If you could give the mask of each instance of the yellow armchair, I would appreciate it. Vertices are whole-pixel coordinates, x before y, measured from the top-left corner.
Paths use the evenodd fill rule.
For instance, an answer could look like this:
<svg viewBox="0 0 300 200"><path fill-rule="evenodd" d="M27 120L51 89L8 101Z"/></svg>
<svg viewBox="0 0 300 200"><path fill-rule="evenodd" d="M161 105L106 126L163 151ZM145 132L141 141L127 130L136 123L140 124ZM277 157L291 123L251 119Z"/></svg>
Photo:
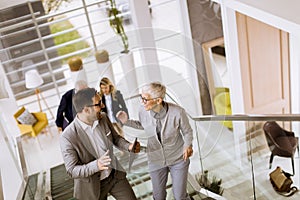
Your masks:
<svg viewBox="0 0 300 200"><path fill-rule="evenodd" d="M231 115L232 113L231 107L230 96L228 88L222 91L220 89L220 92L215 96L214 100L214 104L217 116L218 115ZM234 128L233 127L232 121L223 121L222 124L230 129Z"/></svg>
<svg viewBox="0 0 300 200"><path fill-rule="evenodd" d="M47 113L39 112L32 113L37 120L37 121L34 125L22 124L18 121L18 117L25 111L25 108L23 106L21 109L17 111L14 115L14 117L21 132L21 134L31 134L31 136L36 137L43 129L47 127L48 123L48 120L46 114Z"/></svg>

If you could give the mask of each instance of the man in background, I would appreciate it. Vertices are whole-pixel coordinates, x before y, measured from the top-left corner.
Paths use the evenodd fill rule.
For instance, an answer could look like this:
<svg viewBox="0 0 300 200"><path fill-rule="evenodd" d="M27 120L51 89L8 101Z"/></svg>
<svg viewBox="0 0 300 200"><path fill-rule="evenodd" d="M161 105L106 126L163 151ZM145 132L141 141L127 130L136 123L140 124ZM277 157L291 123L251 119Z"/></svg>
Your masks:
<svg viewBox="0 0 300 200"><path fill-rule="evenodd" d="M67 91L62 97L57 111L56 121L55 122L59 132L62 132L73 120L76 115L76 112L74 108L73 109L72 99L76 92L80 90L88 87L87 83L83 80L78 80L75 84L75 88L72 89Z"/></svg>

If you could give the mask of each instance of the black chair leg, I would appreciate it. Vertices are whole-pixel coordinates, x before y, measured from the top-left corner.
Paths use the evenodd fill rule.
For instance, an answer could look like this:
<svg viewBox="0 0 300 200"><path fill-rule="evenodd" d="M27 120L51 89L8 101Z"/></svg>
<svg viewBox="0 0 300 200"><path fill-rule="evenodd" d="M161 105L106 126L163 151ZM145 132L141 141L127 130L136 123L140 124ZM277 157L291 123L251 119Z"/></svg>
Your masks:
<svg viewBox="0 0 300 200"><path fill-rule="evenodd" d="M293 175L295 174L294 165L294 158L292 156L291 159L292 163Z"/></svg>
<svg viewBox="0 0 300 200"><path fill-rule="evenodd" d="M269 169L271 169L274 156L275 155L271 154L269 164Z"/></svg>

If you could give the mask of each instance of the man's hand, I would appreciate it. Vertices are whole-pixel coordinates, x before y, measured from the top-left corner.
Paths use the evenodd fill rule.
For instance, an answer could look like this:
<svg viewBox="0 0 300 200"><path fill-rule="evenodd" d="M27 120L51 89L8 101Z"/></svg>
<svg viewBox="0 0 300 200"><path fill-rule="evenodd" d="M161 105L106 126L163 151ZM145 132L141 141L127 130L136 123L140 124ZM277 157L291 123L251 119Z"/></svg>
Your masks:
<svg viewBox="0 0 300 200"><path fill-rule="evenodd" d="M186 148L183 153L183 158L185 162L191 155L192 157L193 151L193 150L191 146L187 148Z"/></svg>
<svg viewBox="0 0 300 200"><path fill-rule="evenodd" d="M101 170L103 170L108 169L108 165L110 165L111 159L108 154L109 152L109 150L106 150L108 151L97 160L98 169Z"/></svg>
<svg viewBox="0 0 300 200"><path fill-rule="evenodd" d="M130 144L128 150L134 152L132 153L139 153L140 151L140 144L137 140L136 143L137 144L132 143ZM134 150L132 151L132 149L134 146Z"/></svg>
<svg viewBox="0 0 300 200"><path fill-rule="evenodd" d="M116 115L116 117L120 120L122 124L125 124L127 122L128 118L128 116L126 112L124 111L119 111Z"/></svg>
<svg viewBox="0 0 300 200"><path fill-rule="evenodd" d="M57 127L59 133L63 132L62 131L62 127Z"/></svg>

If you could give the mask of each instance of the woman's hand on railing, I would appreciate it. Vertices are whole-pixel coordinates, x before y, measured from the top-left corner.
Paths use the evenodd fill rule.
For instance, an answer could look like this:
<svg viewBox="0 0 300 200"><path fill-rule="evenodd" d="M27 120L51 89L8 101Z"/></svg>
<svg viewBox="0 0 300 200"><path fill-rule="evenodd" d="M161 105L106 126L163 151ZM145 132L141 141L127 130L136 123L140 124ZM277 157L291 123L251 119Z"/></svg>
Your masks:
<svg viewBox="0 0 300 200"><path fill-rule="evenodd" d="M127 122L128 118L128 116L126 112L124 111L119 111L116 115L116 117L120 120L122 124L125 124Z"/></svg>

